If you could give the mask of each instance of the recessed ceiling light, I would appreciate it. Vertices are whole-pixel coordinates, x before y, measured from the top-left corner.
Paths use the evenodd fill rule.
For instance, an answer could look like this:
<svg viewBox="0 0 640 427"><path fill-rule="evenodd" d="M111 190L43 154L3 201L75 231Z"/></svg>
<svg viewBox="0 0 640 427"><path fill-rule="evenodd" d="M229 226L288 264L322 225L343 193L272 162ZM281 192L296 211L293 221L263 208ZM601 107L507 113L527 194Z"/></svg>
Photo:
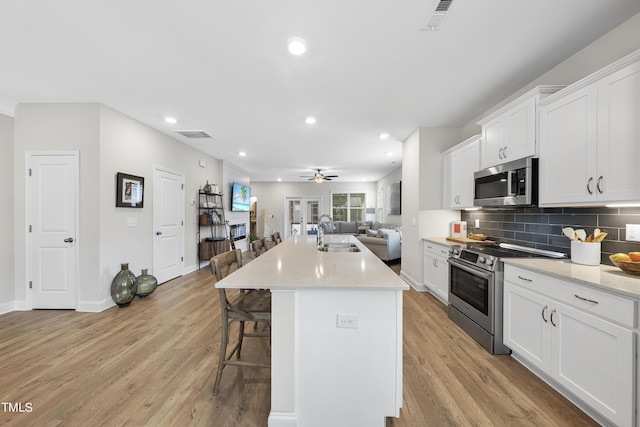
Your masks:
<svg viewBox="0 0 640 427"><path fill-rule="evenodd" d="M386 155L388 156L392 156L393 154L393 152L387 152Z"/></svg>
<svg viewBox="0 0 640 427"><path fill-rule="evenodd" d="M169 123L170 124L175 124L177 123L177 119L173 117L165 117L165 122Z"/></svg>
<svg viewBox="0 0 640 427"><path fill-rule="evenodd" d="M280 182L282 181L282 178L277 178L277 181Z"/></svg>
<svg viewBox="0 0 640 427"><path fill-rule="evenodd" d="M380 133L379 136L380 139L387 139L389 136L389 134L387 133Z"/></svg>
<svg viewBox="0 0 640 427"><path fill-rule="evenodd" d="M289 40L288 48L289 52L293 55L299 56L304 54L306 51L306 42L302 39L298 38L294 38Z"/></svg>
<svg viewBox="0 0 640 427"><path fill-rule="evenodd" d="M305 119L305 122L308 124L315 124L316 122L316 118L310 116Z"/></svg>
<svg viewBox="0 0 640 427"><path fill-rule="evenodd" d="M247 153L243 151L241 151L237 154L239 154L239 156L243 157L247 155Z"/></svg>

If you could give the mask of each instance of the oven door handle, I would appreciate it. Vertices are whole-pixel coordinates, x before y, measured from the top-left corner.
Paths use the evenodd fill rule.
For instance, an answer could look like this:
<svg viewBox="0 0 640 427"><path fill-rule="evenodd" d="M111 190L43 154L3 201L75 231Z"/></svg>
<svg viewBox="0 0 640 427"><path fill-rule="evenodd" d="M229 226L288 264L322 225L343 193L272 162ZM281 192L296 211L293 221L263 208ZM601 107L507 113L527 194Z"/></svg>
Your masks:
<svg viewBox="0 0 640 427"><path fill-rule="evenodd" d="M453 266L460 269L470 273L488 280L491 280L493 273L485 271L481 269L474 268L461 263L453 259L449 259L448 262Z"/></svg>

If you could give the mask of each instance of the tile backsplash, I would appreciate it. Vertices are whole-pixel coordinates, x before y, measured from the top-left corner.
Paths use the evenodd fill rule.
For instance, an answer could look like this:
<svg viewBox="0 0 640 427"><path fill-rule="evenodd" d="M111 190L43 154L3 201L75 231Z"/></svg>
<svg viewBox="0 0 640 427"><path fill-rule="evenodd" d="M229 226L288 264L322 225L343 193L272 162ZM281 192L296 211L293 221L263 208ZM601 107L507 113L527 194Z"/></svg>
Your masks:
<svg viewBox="0 0 640 427"><path fill-rule="evenodd" d="M640 251L640 242L626 242L626 224L640 224L640 207L616 208L595 207L593 208L514 208L484 209L477 211L462 211L460 220L467 221L469 232L484 233L492 240L566 253L570 257L570 240L562 234L562 228L569 227L576 229L583 229L590 235L596 227L609 234L602 243L601 263L610 265L609 255L620 252ZM479 228L474 227L476 219L479 219Z"/></svg>

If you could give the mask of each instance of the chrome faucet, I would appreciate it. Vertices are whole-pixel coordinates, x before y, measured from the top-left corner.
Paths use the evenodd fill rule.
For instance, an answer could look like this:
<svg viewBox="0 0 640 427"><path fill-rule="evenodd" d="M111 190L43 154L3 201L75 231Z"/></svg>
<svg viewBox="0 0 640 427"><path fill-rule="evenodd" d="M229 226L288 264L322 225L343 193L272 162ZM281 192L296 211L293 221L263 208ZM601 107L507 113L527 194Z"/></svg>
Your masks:
<svg viewBox="0 0 640 427"><path fill-rule="evenodd" d="M318 218L317 229L317 240L318 246L322 245L322 241L324 236L324 229L321 225L322 219L326 218L330 221L328 222L333 222L333 221L332 217L327 214L323 214Z"/></svg>

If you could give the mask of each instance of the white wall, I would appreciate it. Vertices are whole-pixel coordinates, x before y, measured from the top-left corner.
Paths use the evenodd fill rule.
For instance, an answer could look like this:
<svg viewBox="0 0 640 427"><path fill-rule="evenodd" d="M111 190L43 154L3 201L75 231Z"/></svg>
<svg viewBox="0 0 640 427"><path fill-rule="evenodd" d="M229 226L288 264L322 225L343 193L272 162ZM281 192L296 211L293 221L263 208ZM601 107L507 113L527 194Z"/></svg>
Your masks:
<svg viewBox="0 0 640 427"><path fill-rule="evenodd" d="M0 205L0 241L0 277L3 277L0 281L0 314L13 310L15 293L14 280L14 209L12 201L14 193L13 184L14 180L13 169L13 156L14 146L13 129L14 121L12 117L0 114L0 150L2 154L0 158L0 200L4 201Z"/></svg>
<svg viewBox="0 0 640 427"><path fill-rule="evenodd" d="M459 212L442 211L442 162L440 153L462 141L459 128L418 128L403 144L402 189L402 228L403 232L402 251L402 268L401 275L417 288L422 282L423 258L423 237L445 237L448 231L447 226L449 221L459 219Z"/></svg>
<svg viewBox="0 0 640 427"><path fill-rule="evenodd" d="M538 85L569 85L581 79L627 55L640 49L640 14L637 14L605 35L528 84L500 103L470 122L464 125L463 130L464 139L480 132L480 127L475 123L481 118L489 114Z"/></svg>
<svg viewBox="0 0 640 427"><path fill-rule="evenodd" d="M197 251L196 238L198 210L190 201L197 198L197 191L206 181L219 182L221 175L220 162L110 108L99 104L21 104L16 108L15 125L14 180L15 252L15 299L18 308L26 308L24 191L25 187L25 152L39 150L78 150L80 154L80 210L78 243L80 251L78 288L79 310L96 311L113 305L110 295L110 285L122 262L128 262L133 272L138 274L142 268L152 269L153 237L152 211L153 203L153 167L160 166L185 175L185 273L197 267ZM143 176L145 180L144 208L115 208L116 172ZM126 219L135 216L138 227L126 227ZM200 168L197 162L202 159L207 163L207 168Z"/></svg>
<svg viewBox="0 0 640 427"><path fill-rule="evenodd" d="M266 222L267 226L273 228L268 232L268 236L275 231L279 231L284 238L284 223L285 219L284 202L286 197L321 196L323 201L321 214L325 213L330 214L331 206L331 193L358 192L366 192L366 207L375 207L376 199L376 184L372 182L355 182L351 183L329 182L317 183L313 182L307 183L275 182L251 182L252 196L257 198L257 211L258 235L262 236L264 232L263 225L263 215L273 215L272 219L268 217Z"/></svg>
<svg viewBox="0 0 640 427"><path fill-rule="evenodd" d="M184 257L185 273L198 268L197 245L198 218L199 214L197 203L198 192L208 180L211 184L221 182L221 166L219 160L209 156L108 107L100 105L100 184L101 188L100 207L101 220L100 225L100 275L99 286L91 296L92 300L110 301L110 283L123 262L129 262L129 267L137 276L142 268L148 268L153 275L153 194L154 186L153 177L154 167L161 167L183 175L185 179L184 204ZM115 178L118 171L145 177L144 208L115 208ZM126 227L126 220L131 217L137 217L138 227ZM205 168L199 167L199 160L204 160Z"/></svg>
<svg viewBox="0 0 640 427"><path fill-rule="evenodd" d="M15 288L16 309L25 309L27 302L27 273L25 269L25 244L26 240L25 205L25 157L27 152L54 150L78 150L80 154L80 204L79 235L76 240L79 250L78 300L82 301L95 295L91 289L96 287L100 276L99 272L100 264L99 227L101 213L99 203L100 198L99 165L99 104L21 104L16 107L14 123L14 220Z"/></svg>
<svg viewBox="0 0 640 427"><path fill-rule="evenodd" d="M221 190L224 196L225 218L230 225L237 224L245 224L247 236L248 237L235 243L235 247L245 251L249 250L249 233L250 229L249 218L249 212L231 212L231 205L232 185L234 181L249 186L251 186L249 173L238 166L226 161L222 161L223 176ZM251 196L253 198L253 188Z"/></svg>

